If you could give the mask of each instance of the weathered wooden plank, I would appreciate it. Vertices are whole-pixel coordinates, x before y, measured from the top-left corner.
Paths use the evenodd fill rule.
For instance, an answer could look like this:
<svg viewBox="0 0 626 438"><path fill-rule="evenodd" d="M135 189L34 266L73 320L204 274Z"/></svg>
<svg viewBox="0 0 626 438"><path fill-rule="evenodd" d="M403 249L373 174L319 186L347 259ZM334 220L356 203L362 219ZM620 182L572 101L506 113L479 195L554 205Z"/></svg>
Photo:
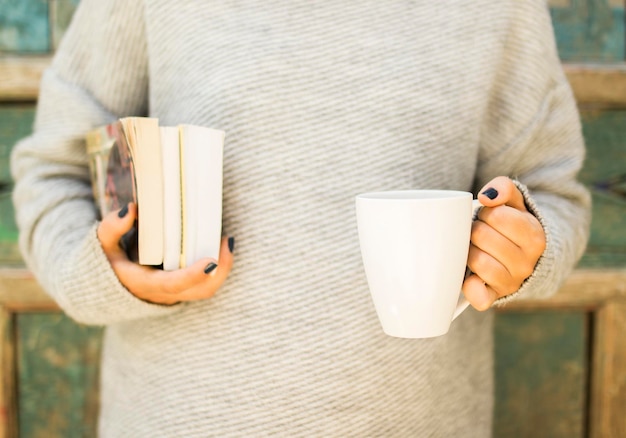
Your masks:
<svg viewBox="0 0 626 438"><path fill-rule="evenodd" d="M58 310L57 304L46 294L30 272L25 269L13 269L0 267L0 306L4 309L14 312L45 311Z"/></svg>
<svg viewBox="0 0 626 438"><path fill-rule="evenodd" d="M13 205L12 205L10 192L0 192L0 265L7 265L18 266L22 264L21 257L17 243L18 235L17 226L15 222Z"/></svg>
<svg viewBox="0 0 626 438"><path fill-rule="evenodd" d="M585 164L580 175L582 181L589 184L594 184L599 181L607 184L597 187L610 195L614 195L621 200L625 200L620 188L617 184L610 188L609 183L614 182L611 178L621 175L626 172L626 120L626 111L588 111L582 110L583 129L588 151Z"/></svg>
<svg viewBox="0 0 626 438"><path fill-rule="evenodd" d="M51 57L47 56L33 57L11 57L5 56L0 59L0 101L32 101L36 100L39 92L39 84L44 70L50 63Z"/></svg>
<svg viewBox="0 0 626 438"><path fill-rule="evenodd" d="M6 310L0 307L0 437L5 438L12 438L17 437L17 398L14 361L15 361L13 320L13 316Z"/></svg>
<svg viewBox="0 0 626 438"><path fill-rule="evenodd" d="M35 106L32 104L11 104L7 105L0 105L0 184L9 184L11 180L9 164L9 157L14 144L20 139L27 135L31 132L35 113Z"/></svg>
<svg viewBox="0 0 626 438"><path fill-rule="evenodd" d="M595 0L571 0L566 3L562 1L555 2L550 9L559 53L562 60L570 62L620 62L625 60L624 2L619 1Z"/></svg>
<svg viewBox="0 0 626 438"><path fill-rule="evenodd" d="M10 105L0 105L0 265L21 265L21 257L17 245L18 232L14 216L14 211L11 199L11 190L12 186L9 162L10 152L17 141L30 133L34 117L35 109L32 104L14 104Z"/></svg>
<svg viewBox="0 0 626 438"><path fill-rule="evenodd" d="M565 438L583 437L585 433L585 407L588 366L587 359L587 315L583 312L546 312L497 314L495 326L495 368L496 398L494 416L494 437Z"/></svg>
<svg viewBox="0 0 626 438"><path fill-rule="evenodd" d="M0 51L9 52L27 52L36 53L47 52L50 47L49 35L48 4L48 0L0 0Z"/></svg>
<svg viewBox="0 0 626 438"><path fill-rule="evenodd" d="M498 308L498 312L545 309L555 308L593 310L603 305L610 300L621 299L626 299L626 269L591 269L587 270L579 269L574 271L555 295L545 300L518 300L503 307ZM17 312L52 310L58 309L57 305L42 289L28 270L22 269L0 268L0 305L9 310Z"/></svg>
<svg viewBox="0 0 626 438"><path fill-rule="evenodd" d="M19 426L21 436L36 437L87 437L96 436L98 373L101 339L101 329L78 325L62 314L30 313L32 314L16 314L16 320L18 380Z"/></svg>
<svg viewBox="0 0 626 438"><path fill-rule="evenodd" d="M579 106L596 106L622 108L626 108L626 63L604 65L596 64L565 64L564 69L572 88Z"/></svg>
<svg viewBox="0 0 626 438"><path fill-rule="evenodd" d="M565 71L580 104L595 104L612 107L626 107L626 64L618 64L603 65L597 64L564 64ZM0 59L0 101L33 101L37 99L41 75L50 62L51 57L5 57Z"/></svg>
<svg viewBox="0 0 626 438"><path fill-rule="evenodd" d="M592 311L609 301L617 299L626 299L626 269L578 269L573 272L554 296L543 300L518 300L497 309L502 312L527 310L531 311L554 308L565 309L584 309Z"/></svg>
<svg viewBox="0 0 626 438"><path fill-rule="evenodd" d="M581 262L581 266L595 266L598 262L610 264L604 266L623 266L626 259L626 111L582 111L583 130L588 150L585 163L579 178L591 189L593 198L592 222L591 233L586 255ZM609 255L604 257L598 257L598 254Z"/></svg>
<svg viewBox="0 0 626 438"><path fill-rule="evenodd" d="M593 368L590 403L591 412L590 421L590 436L594 438L613 437L626 437L626 344L624 336L626 332L626 301L614 300L598 310L595 315L595 324L592 363Z"/></svg>

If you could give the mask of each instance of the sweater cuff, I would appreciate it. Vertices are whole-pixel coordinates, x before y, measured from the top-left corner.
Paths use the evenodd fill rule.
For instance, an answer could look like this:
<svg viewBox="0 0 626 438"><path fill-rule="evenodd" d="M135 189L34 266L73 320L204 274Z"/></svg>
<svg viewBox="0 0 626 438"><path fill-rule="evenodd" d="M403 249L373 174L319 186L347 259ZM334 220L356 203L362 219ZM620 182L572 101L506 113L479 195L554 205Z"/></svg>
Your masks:
<svg viewBox="0 0 626 438"><path fill-rule="evenodd" d="M173 313L182 307L182 303L169 306L151 303L138 298L126 289L120 282L112 268L103 250L97 237L97 229L98 223L95 223L77 248L76 252L63 264L55 285L55 297L60 307L72 318L81 323L96 325L105 325L143 318L160 316Z"/></svg>
<svg viewBox="0 0 626 438"><path fill-rule="evenodd" d="M525 280L517 291L495 301L494 306L500 306L524 296L528 290L535 290L537 284L541 284L546 281L550 275L550 269L554 266L555 254L555 245L551 236L549 227L545 217L541 213L537 205L531 196L527 187L517 180L512 180L522 194L528 211L536 217L542 226L546 237L546 248L535 266L533 273Z"/></svg>

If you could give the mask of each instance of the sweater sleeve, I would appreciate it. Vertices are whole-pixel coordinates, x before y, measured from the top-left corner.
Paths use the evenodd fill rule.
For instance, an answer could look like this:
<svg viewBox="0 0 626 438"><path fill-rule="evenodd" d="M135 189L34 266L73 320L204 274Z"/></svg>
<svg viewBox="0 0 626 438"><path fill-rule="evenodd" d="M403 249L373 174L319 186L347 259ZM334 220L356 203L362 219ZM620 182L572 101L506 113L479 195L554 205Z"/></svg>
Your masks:
<svg viewBox="0 0 626 438"><path fill-rule="evenodd" d="M579 117L574 97L558 59L549 12L544 1L514 2L508 34L503 46L502 61L494 83L481 132L481 141L476 184L481 187L497 175L507 175L514 179L524 196L528 210L538 218L546 233L547 245L532 274L516 293L498 300L496 306L520 297L529 298L547 297L555 292L573 268L585 249L590 221L590 197L588 192L576 179L584 158L584 145Z"/></svg>
<svg viewBox="0 0 626 438"><path fill-rule="evenodd" d="M95 232L97 213L92 196L84 138L86 131L125 115L140 115L146 112L148 83L146 45L143 20L142 2L117 0L82 0L64 39L51 64L42 77L33 133L15 146L11 158L12 171L15 182L13 197L20 234L19 244L26 263L43 287L69 316L82 323L102 325L174 312L177 307L156 305L138 299L121 285L102 251Z"/></svg>

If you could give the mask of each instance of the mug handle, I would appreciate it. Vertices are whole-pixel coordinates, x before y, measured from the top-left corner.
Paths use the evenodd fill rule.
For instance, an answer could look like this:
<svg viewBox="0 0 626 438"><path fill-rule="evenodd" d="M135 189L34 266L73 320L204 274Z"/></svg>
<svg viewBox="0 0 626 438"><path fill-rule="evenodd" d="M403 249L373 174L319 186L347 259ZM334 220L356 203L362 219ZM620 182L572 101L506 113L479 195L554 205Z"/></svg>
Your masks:
<svg viewBox="0 0 626 438"><path fill-rule="evenodd" d="M457 305L453 315L452 320L456 319L464 310L466 310L470 303L465 297L461 291ZM472 216L472 220L477 211L483 205L475 198L472 202L472 210L471 208Z"/></svg>

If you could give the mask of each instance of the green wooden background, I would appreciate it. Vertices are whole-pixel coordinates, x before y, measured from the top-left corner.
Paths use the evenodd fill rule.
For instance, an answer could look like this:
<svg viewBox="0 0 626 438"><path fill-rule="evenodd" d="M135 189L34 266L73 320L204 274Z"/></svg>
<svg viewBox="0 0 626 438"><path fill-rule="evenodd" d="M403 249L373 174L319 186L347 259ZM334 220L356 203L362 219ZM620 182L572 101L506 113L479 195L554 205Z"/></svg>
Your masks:
<svg viewBox="0 0 626 438"><path fill-rule="evenodd" d="M549 2L551 6L551 13L555 29L555 34L561 59L570 62L622 62L625 58L624 9L624 0L555 0Z"/></svg>
<svg viewBox="0 0 626 438"><path fill-rule="evenodd" d="M496 321L496 402L493 431L495 437L585 437L587 425L586 406L588 402L590 315L582 311L522 311L498 314ZM25 313L15 315L15 331L17 350L19 421L20 437L82 437L95 436L94 428L97 411L97 379L101 329L77 325L59 313ZM594 201L591 239L581 267L626 267L626 110L594 111L582 109L583 127L589 154L580 178L592 191ZM625 62L624 2L612 0L551 0L550 5L560 55L563 61L592 63ZM79 0L0 0L0 56L51 53L57 46ZM8 167L9 153L16 141L30 132L34 114L34 103L14 104L0 103L0 266L22 265L16 245L17 234L10 198L12 185Z"/></svg>
<svg viewBox="0 0 626 438"><path fill-rule="evenodd" d="M32 104L0 104L0 266L21 264L19 252L16 244L17 240L17 232L11 199L12 182L9 167L9 158L12 147L18 139L30 133L35 111Z"/></svg>
<svg viewBox="0 0 626 438"><path fill-rule="evenodd" d="M588 315L578 312L564 312L542 311L530 313L519 312L501 315L496 318L495 337L497 348L497 358L495 366L496 392L496 401L494 413L494 437L585 437L585 416L588 370Z"/></svg>
<svg viewBox="0 0 626 438"><path fill-rule="evenodd" d="M19 392L18 428L22 437L94 437L98 408L97 392L99 355L101 340L101 329L77 325L62 314L43 314L20 314L16 316L15 331L17 339L17 356L18 374L17 385Z"/></svg>

